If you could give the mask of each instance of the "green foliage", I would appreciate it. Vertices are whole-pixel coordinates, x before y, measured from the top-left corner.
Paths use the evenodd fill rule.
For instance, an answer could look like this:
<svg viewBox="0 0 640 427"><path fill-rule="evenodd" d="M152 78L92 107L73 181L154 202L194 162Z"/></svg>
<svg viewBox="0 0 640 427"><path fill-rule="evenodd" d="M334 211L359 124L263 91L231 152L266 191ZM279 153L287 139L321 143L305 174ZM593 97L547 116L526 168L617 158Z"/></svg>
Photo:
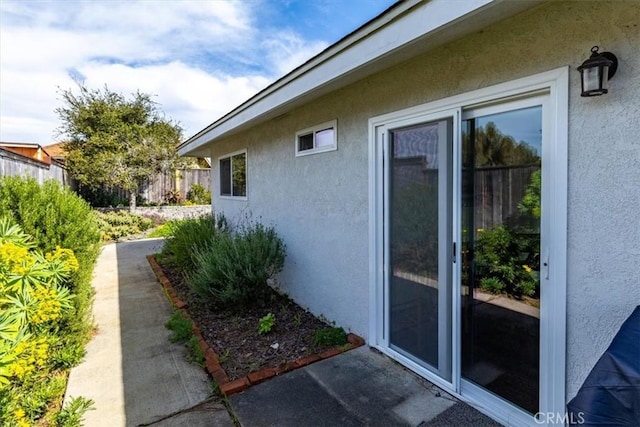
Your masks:
<svg viewBox="0 0 640 427"><path fill-rule="evenodd" d="M258 334L266 334L270 332L273 328L275 325L276 320L275 316L271 313L268 313L268 314L259 319L258 332Z"/></svg>
<svg viewBox="0 0 640 427"><path fill-rule="evenodd" d="M115 188L103 187L96 187L79 184L76 189L77 194L79 195L93 207L107 207L128 206L129 200L121 197L119 192Z"/></svg>
<svg viewBox="0 0 640 427"><path fill-rule="evenodd" d="M343 328L333 327L328 327L320 330L317 330L314 334L313 341L316 346L335 346L347 344L347 339L346 334Z"/></svg>
<svg viewBox="0 0 640 427"><path fill-rule="evenodd" d="M518 142L511 136L503 134L494 122L489 122L484 126L478 127L475 131L475 148L466 152L475 152L475 166L531 165L540 163L540 157L538 153L524 141ZM463 144L468 145L470 141L467 133L463 133Z"/></svg>
<svg viewBox="0 0 640 427"><path fill-rule="evenodd" d="M135 195L140 184L154 174L172 169L179 164L175 148L181 140L182 130L178 124L164 118L164 114L148 94L136 92L131 99L127 99L121 94L110 91L106 86L103 90L90 89L82 84L78 84L79 93L75 94L70 90L63 90L60 94L64 105L55 110L62 123L57 131L67 139L64 149L68 152L67 165L72 175L81 185L96 188L101 186L116 187L132 193L131 204L135 206Z"/></svg>
<svg viewBox="0 0 640 427"><path fill-rule="evenodd" d="M168 229L168 234L172 236L166 240L162 252L171 259L171 263L178 266L186 275L196 268L196 261L194 258L194 254L197 249L203 248L209 246L211 242L220 233L224 233L227 227L225 218L221 215L216 219L210 215L202 217L184 220L170 221L165 225Z"/></svg>
<svg viewBox="0 0 640 427"><path fill-rule="evenodd" d="M112 241L119 238L137 234L147 230L153 227L155 223L152 219L126 211L117 211L107 212L93 211L102 236L102 241Z"/></svg>
<svg viewBox="0 0 640 427"><path fill-rule="evenodd" d="M95 217L87 203L67 188L54 181L47 181L42 185L32 178L10 177L1 177L0 182L0 215L11 219L13 223L20 225L24 232L32 236L35 247L44 253L55 251L58 246L72 250L80 267L73 273L68 281L69 291L75 295L72 309L65 313L60 327L67 332L66 339L72 344L84 345L90 337L91 323L89 319L93 293L91 281L94 266L100 250L100 234Z"/></svg>
<svg viewBox="0 0 640 427"><path fill-rule="evenodd" d="M267 281L281 271L284 265L285 253L285 246L273 228L269 228L257 223L240 227L236 230L219 232L205 245L193 247L193 259L198 267L187 275L187 282L198 294L215 302L227 305L258 303L263 299L268 289Z"/></svg>
<svg viewBox="0 0 640 427"><path fill-rule="evenodd" d="M87 411L93 409L94 404L93 400L80 397L76 397L71 399L67 405L58 413L55 419L55 425L58 427L78 427L82 426L82 418Z"/></svg>
<svg viewBox="0 0 640 427"><path fill-rule="evenodd" d="M171 229L170 223L171 221L168 222L160 225L156 228L147 236L151 238L156 238L163 237L165 238L170 237L173 235Z"/></svg>
<svg viewBox="0 0 640 427"><path fill-rule="evenodd" d="M195 204L211 204L211 192L200 184L193 184L190 189L187 195L187 200Z"/></svg>
<svg viewBox="0 0 640 427"><path fill-rule="evenodd" d="M188 351L190 361L199 365L203 365L205 360L205 356L200 346L197 338L193 334L191 319L190 321L180 310L175 310L165 325L165 326L173 332L169 339L172 343L183 343Z"/></svg>
<svg viewBox="0 0 640 427"><path fill-rule="evenodd" d="M64 393L66 384L66 373L60 369L78 361L78 337L73 335L73 329L69 329L69 313L73 313L75 296L70 291L73 274L79 267L78 262L71 250L58 247L53 251L44 254L33 245L34 240L18 226L11 223L8 217L0 218L0 400L5 410L0 410L0 422L4 425L28 425L47 416L47 408L55 404ZM66 352L68 344L75 352L73 360Z"/></svg>
<svg viewBox="0 0 640 427"><path fill-rule="evenodd" d="M186 346L189 354L189 359L191 362L204 367L205 357L204 352L203 352L198 340L195 336L191 336L191 338L186 342Z"/></svg>
<svg viewBox="0 0 640 427"><path fill-rule="evenodd" d="M531 176L530 181L525 191L524 197L518 205L518 209L521 214L533 217L538 220L541 216L541 170L536 170Z"/></svg>
<svg viewBox="0 0 640 427"><path fill-rule="evenodd" d="M481 232L478 237L476 244L475 258L476 266L476 273L481 285L487 292L504 292L517 298L524 296L534 296L537 292L537 281L531 264L531 242L525 236L521 236L511 231L504 226L497 226L492 229Z"/></svg>
<svg viewBox="0 0 640 427"><path fill-rule="evenodd" d="M170 342L179 342L183 343L188 341L192 335L192 328L191 321L187 318L184 315L181 311L177 310L176 309L170 317L165 326L173 332L170 338Z"/></svg>

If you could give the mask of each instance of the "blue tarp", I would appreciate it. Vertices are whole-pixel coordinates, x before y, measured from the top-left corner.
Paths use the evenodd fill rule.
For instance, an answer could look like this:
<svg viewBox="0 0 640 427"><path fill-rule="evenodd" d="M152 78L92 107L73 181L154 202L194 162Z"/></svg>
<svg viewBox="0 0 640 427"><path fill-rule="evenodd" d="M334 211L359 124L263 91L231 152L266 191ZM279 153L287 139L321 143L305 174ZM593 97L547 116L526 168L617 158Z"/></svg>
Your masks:
<svg viewBox="0 0 640 427"><path fill-rule="evenodd" d="M596 364L575 396L567 405L569 418L577 425L586 426L640 426L640 305L623 324L609 347Z"/></svg>

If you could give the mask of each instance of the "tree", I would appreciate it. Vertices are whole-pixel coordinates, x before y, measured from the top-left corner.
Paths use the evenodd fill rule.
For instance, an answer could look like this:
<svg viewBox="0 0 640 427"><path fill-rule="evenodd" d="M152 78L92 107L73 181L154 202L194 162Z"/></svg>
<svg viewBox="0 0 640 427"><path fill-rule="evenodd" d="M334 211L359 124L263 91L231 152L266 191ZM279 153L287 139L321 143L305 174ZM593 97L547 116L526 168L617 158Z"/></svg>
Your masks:
<svg viewBox="0 0 640 427"><path fill-rule="evenodd" d="M75 94L70 90L61 91L63 106L55 110L62 122L58 130L59 135L66 138L65 149L68 153L67 166L71 175L83 186L94 188L109 186L120 188L130 193L130 210L135 208L138 189L141 183L155 174L173 169L178 163L176 147L181 140L182 130L178 124L165 118L157 103L152 100L150 95L138 92L132 95L132 99L127 99L121 94L110 91L106 85L103 90L89 89L79 82L79 94Z"/></svg>

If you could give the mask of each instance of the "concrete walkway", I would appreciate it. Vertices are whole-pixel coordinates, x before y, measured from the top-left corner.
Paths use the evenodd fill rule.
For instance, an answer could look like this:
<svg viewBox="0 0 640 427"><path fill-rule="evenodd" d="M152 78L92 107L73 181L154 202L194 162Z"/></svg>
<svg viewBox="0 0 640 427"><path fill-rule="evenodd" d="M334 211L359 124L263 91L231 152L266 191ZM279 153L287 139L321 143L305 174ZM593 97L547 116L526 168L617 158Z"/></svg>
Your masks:
<svg viewBox="0 0 640 427"><path fill-rule="evenodd" d="M235 426L230 415L217 399L210 399L213 389L204 369L186 362L183 345L171 344L168 339L171 333L163 326L171 313L171 309L145 257L160 250L163 241L150 239L106 245L95 269L94 285L96 290L94 310L98 333L88 346L86 360L71 371L66 397L82 396L95 400L95 409L85 414L84 425L92 427L153 426L162 427ZM236 419L243 427L388 426L481 426L494 427L498 424L374 350L366 346L276 377L229 397L228 402Z"/></svg>
<svg viewBox="0 0 640 427"><path fill-rule="evenodd" d="M84 425L92 427L111 427L144 425L165 426L234 426L223 405L207 402L214 389L203 369L190 363L185 359L183 345L169 343L170 331L163 327L172 310L145 257L161 250L162 240L150 239L105 245L95 270L93 284L96 291L94 306L95 322L98 328L97 334L88 345L85 361L71 370L66 398L81 396L95 400L94 409L86 413Z"/></svg>

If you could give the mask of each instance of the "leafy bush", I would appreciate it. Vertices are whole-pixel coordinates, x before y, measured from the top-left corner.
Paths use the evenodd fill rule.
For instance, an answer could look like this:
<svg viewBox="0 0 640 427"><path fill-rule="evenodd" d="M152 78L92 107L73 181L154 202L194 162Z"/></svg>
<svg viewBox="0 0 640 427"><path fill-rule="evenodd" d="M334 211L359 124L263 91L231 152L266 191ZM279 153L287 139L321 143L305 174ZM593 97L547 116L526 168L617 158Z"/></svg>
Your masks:
<svg viewBox="0 0 640 427"><path fill-rule="evenodd" d="M29 425L45 415L47 408L61 398L66 386L66 374L61 370L60 355L64 350L68 332L65 327L68 314L72 312L74 296L70 290L70 279L79 266L72 250L57 247L53 252L44 253L35 248L35 241L18 226L13 224L6 218L0 218L0 422L4 425Z"/></svg>
<svg viewBox="0 0 640 427"><path fill-rule="evenodd" d="M245 304L253 302L260 302L268 289L267 281L281 271L284 265L285 253L285 246L273 228L268 228L260 224L249 224L234 231L219 232L204 245L193 245L193 260L198 267L190 272L187 276L187 282L198 294L215 302L227 305Z"/></svg>
<svg viewBox="0 0 640 427"><path fill-rule="evenodd" d="M187 200L195 204L211 204L211 192L200 184L193 184L187 194Z"/></svg>
<svg viewBox="0 0 640 427"><path fill-rule="evenodd" d="M347 344L347 339L346 334L343 328L330 327L318 330L314 333L313 341L315 345L320 346L334 346Z"/></svg>
<svg viewBox="0 0 640 427"><path fill-rule="evenodd" d="M0 217L8 217L16 224L20 225L24 232L32 236L35 247L43 252L54 252L58 247L70 249L74 254L78 262L78 269L72 273L68 281L69 291L75 294L72 309L65 312L60 327L66 330L66 334L62 337L62 346L82 346L89 340L92 325L89 319L93 293L91 285L92 272L100 250L100 233L95 219L88 204L69 189L52 180L46 182L42 185L32 178L10 177L1 177L0 182ZM79 359L71 362L77 365Z"/></svg>
<svg viewBox="0 0 640 427"><path fill-rule="evenodd" d="M128 211L117 211L107 212L93 211L102 236L102 241L112 241L122 237L138 234L151 228L155 225L154 220L143 216L134 214Z"/></svg>
<svg viewBox="0 0 640 427"><path fill-rule="evenodd" d="M165 226L168 228L168 233L171 237L166 240L162 251L164 255L168 256L172 263L182 270L186 274L190 273L196 265L195 260L193 256L196 249L208 246L213 239L220 233L224 233L227 228L226 221L223 215L215 218L211 215L201 217L192 219L172 221L167 222Z"/></svg>
<svg viewBox="0 0 640 427"><path fill-rule="evenodd" d="M487 291L493 293L504 292L517 298L524 296L534 296L537 292L537 281L532 269L530 257L532 253L530 239L518 234L501 225L480 233L476 243L475 259L477 276L480 281L480 286Z"/></svg>

